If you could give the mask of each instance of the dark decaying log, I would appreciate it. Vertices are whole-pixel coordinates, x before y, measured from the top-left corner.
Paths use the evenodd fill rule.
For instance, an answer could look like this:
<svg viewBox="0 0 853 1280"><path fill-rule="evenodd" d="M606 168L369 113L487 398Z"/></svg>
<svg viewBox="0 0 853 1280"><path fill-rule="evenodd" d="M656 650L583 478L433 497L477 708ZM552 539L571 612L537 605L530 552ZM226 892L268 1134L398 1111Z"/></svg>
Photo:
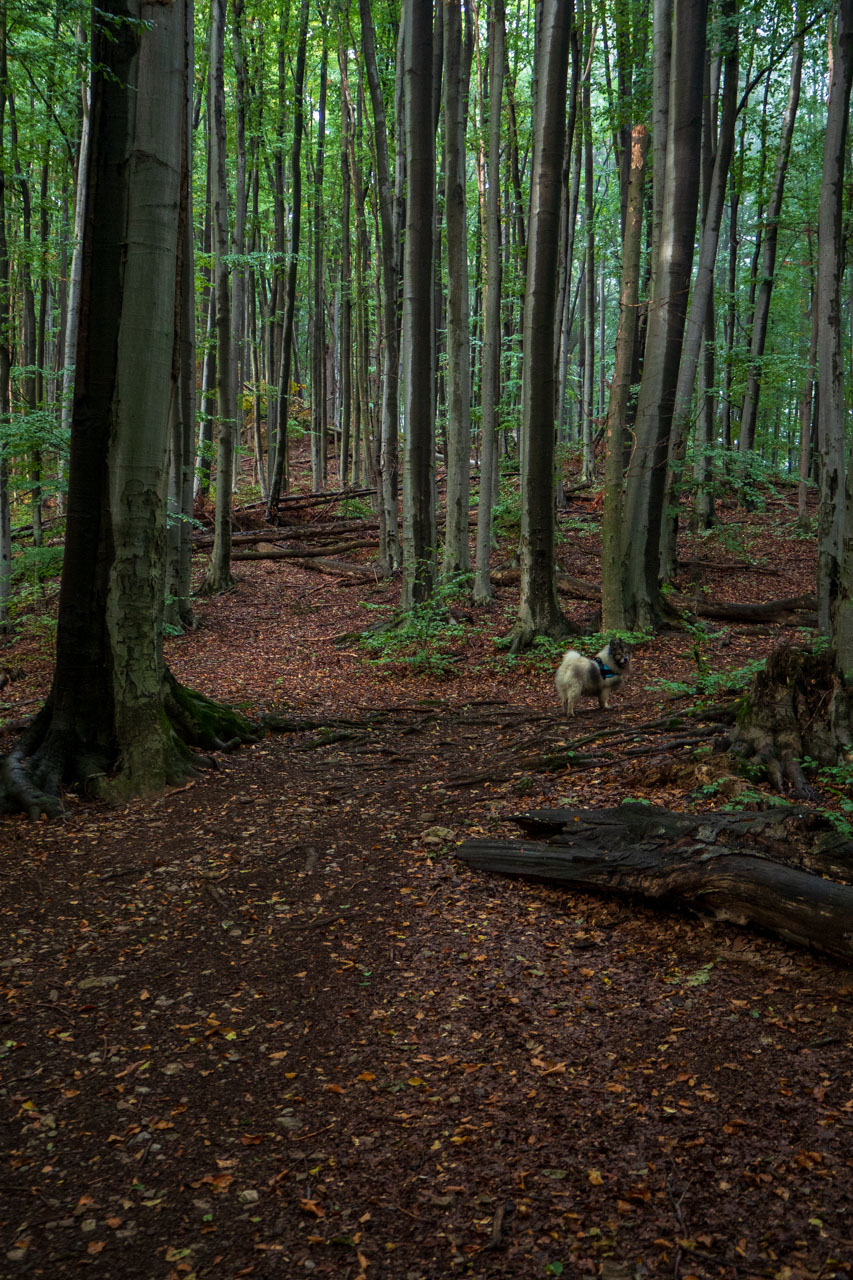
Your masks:
<svg viewBox="0 0 853 1280"><path fill-rule="evenodd" d="M767 856L763 849L786 842L786 820L774 812L745 815L682 815L644 805L630 804L603 811L545 810L517 819L528 830L551 834L550 842L474 839L461 843L456 857L477 869L570 887L646 898L739 924L756 926L797 945L808 946L853 963L853 886L826 878ZM840 873L845 866L853 876L853 845L839 840L828 857ZM817 837L811 858L821 862L821 837Z"/></svg>

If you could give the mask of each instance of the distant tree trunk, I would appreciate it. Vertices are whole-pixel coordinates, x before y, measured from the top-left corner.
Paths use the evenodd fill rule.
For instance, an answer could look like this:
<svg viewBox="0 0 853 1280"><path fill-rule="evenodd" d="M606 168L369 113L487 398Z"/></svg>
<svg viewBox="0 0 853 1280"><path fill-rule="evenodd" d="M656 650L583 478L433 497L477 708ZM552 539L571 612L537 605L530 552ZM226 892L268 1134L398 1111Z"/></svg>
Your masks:
<svg viewBox="0 0 853 1280"><path fill-rule="evenodd" d="M630 392L639 295L646 161L650 140L645 125L637 125L632 132L631 155L626 211L619 321L617 332L614 370L605 432L606 460L602 538L602 629L608 631L625 629L621 581L621 538L624 498L624 460L627 435L627 414Z"/></svg>
<svg viewBox="0 0 853 1280"><path fill-rule="evenodd" d="M596 283L595 262L594 207L594 176L590 82L587 74L583 86L584 203L585 254L584 259L584 293L583 298L585 347L582 398L582 459L581 482L590 484L594 475L594 453L593 449L594 429L594 388L596 327L595 322ZM587 37L590 44L593 38L593 20L591 5L586 16ZM587 56L591 59L591 48Z"/></svg>
<svg viewBox="0 0 853 1280"><path fill-rule="evenodd" d="M800 447L799 454L798 511L798 525L803 532L810 526L807 498L812 452L812 421L818 334L818 312L810 236L810 269L812 278L809 299L809 329L810 333L807 366L799 406Z"/></svg>
<svg viewBox="0 0 853 1280"><path fill-rule="evenodd" d="M216 292L211 288L208 301L208 311L202 367L198 443L195 466L194 496L205 499L209 496L213 443L213 433L216 409Z"/></svg>
<svg viewBox="0 0 853 1280"><path fill-rule="evenodd" d="M84 177L88 161L89 133L89 60L84 55L81 59L86 70L80 90L82 119L77 159L77 175L74 203L74 235L70 278L68 292L66 321L64 337L65 362L62 378L61 430L66 437L70 433L72 417L75 376L74 362L79 328L80 300L80 283L82 272L82 238L85 215L86 187Z"/></svg>
<svg viewBox="0 0 853 1280"><path fill-rule="evenodd" d="M247 381L245 336L246 332L247 273L244 259L248 200L246 134L246 108L247 92L242 21L244 10L244 0L232 0L232 45L235 73L235 154L236 168L234 221L230 252L234 260L231 272L231 305L233 381L235 401L235 416L233 436L233 488L236 489L244 422L243 403L244 388Z"/></svg>
<svg viewBox="0 0 853 1280"><path fill-rule="evenodd" d="M819 423L820 475L821 496L819 525L818 602L820 630L834 641L841 671L848 679L853 673L853 466L845 436L844 346L841 284L844 270L844 184L851 89L853 81L853 0L839 0L825 135L818 236L818 279L817 283Z"/></svg>
<svg viewBox="0 0 853 1280"><path fill-rule="evenodd" d="M490 559L492 536L492 500L497 474L497 455L498 407L500 400L501 301L502 278L500 202L501 113L505 54L505 19L504 0L493 0L489 21L488 70L488 143L485 248L483 295L482 436L474 598L479 603L491 598Z"/></svg>
<svg viewBox="0 0 853 1280"><path fill-rule="evenodd" d="M316 492L324 488L327 472L327 408L325 359L326 343L325 327L324 252L325 223L323 205L323 192L325 149L328 47L324 20L320 73L319 97L316 115L317 131L317 148L314 169L313 196L314 267L313 274L313 312L311 398L312 427L311 431L312 487Z"/></svg>
<svg viewBox="0 0 853 1280"><path fill-rule="evenodd" d="M229 255L228 198L224 70L225 0L212 0L210 47L211 122L212 230L214 257L214 289L216 296L217 399L218 426L216 460L215 537L210 559L201 590L209 594L227 590L233 585L230 565L232 529L232 484L237 414L237 395L231 315Z"/></svg>
<svg viewBox="0 0 853 1280"><path fill-rule="evenodd" d="M693 258L699 189L707 0L674 0L672 58L663 216L659 242L652 248L655 264L654 291L650 306L642 380L638 399L634 446L626 478L623 572L623 600L627 623L632 627L657 626L664 609L660 588L660 538L664 506L668 450Z"/></svg>
<svg viewBox="0 0 853 1280"><path fill-rule="evenodd" d="M469 524L471 432L471 378L466 175L466 135L470 73L473 50L473 30L469 0L465 0L465 28L463 41L462 0L448 0L444 20L444 80L445 149L444 154L448 297L447 332L448 443L445 538L442 574L446 581L470 571Z"/></svg>
<svg viewBox="0 0 853 1280"><path fill-rule="evenodd" d="M400 339L398 305L399 264L394 191L389 163L385 106L376 58L375 38L369 0L359 0L361 23L362 51L373 113L378 199L380 216L382 280L382 305L384 325L384 356L380 434L379 478L380 482L380 537L379 560L382 571L388 573L400 568L401 553L397 517L399 478L398 453L399 417ZM404 4L400 20L405 27L409 9ZM426 330L419 340L425 341Z"/></svg>
<svg viewBox="0 0 853 1280"><path fill-rule="evenodd" d="M353 289L351 235L352 181L349 154L353 124L349 106L347 87L347 54L343 40L339 38L338 57L341 70L341 143L340 161L342 193L341 210L341 259L340 276L341 298L340 323L340 376L341 380L340 419L341 429L339 459L339 475L341 487L346 487L349 479L349 461L353 407L353 384L352 299Z"/></svg>
<svg viewBox="0 0 853 1280"><path fill-rule="evenodd" d="M33 282L32 265L34 258L32 200L30 180L21 167L18 143L17 119L14 95L9 91L8 99L12 160L15 182L20 194L22 250L18 269L22 308L20 327L20 351L18 363L24 369L20 376L20 391L24 411L32 421L37 409L36 380L36 358L37 336L35 296ZM42 541L41 514L42 489L41 452L37 445L29 448L30 464L30 503L34 545L40 546Z"/></svg>
<svg viewBox="0 0 853 1280"><path fill-rule="evenodd" d="M282 332L278 396L277 434L266 515L269 523L277 524L279 518L278 507L287 470L287 445L294 323L301 221L302 184L301 153L304 123L304 84L310 0L302 0L302 4L294 79L294 112L291 154L291 189L292 199L291 228Z"/></svg>
<svg viewBox="0 0 853 1280"><path fill-rule="evenodd" d="M432 237L435 190L435 149L432 96L433 37L431 0L404 0L405 147L408 181L403 277L403 374L405 435L403 501L403 608L409 608L433 595L435 576L434 410L432 368L432 300L433 286Z"/></svg>
<svg viewBox="0 0 853 1280"><path fill-rule="evenodd" d="M754 446L758 403L771 297L774 283L779 224L791 145L800 92L804 38L802 34L794 44L788 100L783 120L773 185L766 212L761 273L753 317L747 389L742 410L739 447L741 453L751 451Z"/></svg>
<svg viewBox="0 0 853 1280"><path fill-rule="evenodd" d="M555 579L554 441L554 339L559 248L560 190L566 121L566 99L572 7L563 0L543 0L537 23L534 74L533 158L524 317L521 449L522 453L521 586L518 619L509 639L514 650L527 646L537 633L558 637L568 633L568 624L557 602Z"/></svg>

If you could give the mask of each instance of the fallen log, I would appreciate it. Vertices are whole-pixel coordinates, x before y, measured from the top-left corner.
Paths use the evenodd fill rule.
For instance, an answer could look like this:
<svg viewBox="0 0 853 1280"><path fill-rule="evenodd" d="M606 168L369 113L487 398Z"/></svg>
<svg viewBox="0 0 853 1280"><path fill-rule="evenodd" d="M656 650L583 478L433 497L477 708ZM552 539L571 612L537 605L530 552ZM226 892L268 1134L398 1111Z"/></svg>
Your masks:
<svg viewBox="0 0 853 1280"><path fill-rule="evenodd" d="M614 809L598 811L542 811L518 819L531 830L551 833L550 842L471 839L460 844L455 855L473 868L574 888L633 896L684 908L725 921L759 927L787 941L824 952L853 964L853 887L768 857L760 845L769 838L785 844L785 821L774 812L748 815L682 815L644 805L626 804ZM853 847L848 840L836 852L839 865L847 863L853 876Z"/></svg>
<svg viewBox="0 0 853 1280"><path fill-rule="evenodd" d="M318 547L311 547L298 544L291 547L281 547L269 542L259 542L254 549L240 550L232 552L231 559L235 561L268 560L301 560L315 558L327 558L349 551L377 546L377 538L367 538L330 544Z"/></svg>
<svg viewBox="0 0 853 1280"><path fill-rule="evenodd" d="M598 585L557 570L555 576L556 588L559 593L590 601L600 602L601 596L601 589ZM491 579L494 584L502 586L511 586L520 584L520 569L515 569L492 570Z"/></svg>

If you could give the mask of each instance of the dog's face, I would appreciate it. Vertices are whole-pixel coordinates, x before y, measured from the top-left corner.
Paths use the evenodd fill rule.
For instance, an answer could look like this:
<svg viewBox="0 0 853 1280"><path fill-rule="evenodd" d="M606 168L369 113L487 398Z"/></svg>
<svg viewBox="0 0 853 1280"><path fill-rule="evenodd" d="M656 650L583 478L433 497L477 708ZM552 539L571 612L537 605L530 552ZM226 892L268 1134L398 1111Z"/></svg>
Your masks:
<svg viewBox="0 0 853 1280"><path fill-rule="evenodd" d="M626 672L630 664L631 658L631 649L624 641L618 638L612 638L607 647L608 660L607 664L613 670L622 674Z"/></svg>

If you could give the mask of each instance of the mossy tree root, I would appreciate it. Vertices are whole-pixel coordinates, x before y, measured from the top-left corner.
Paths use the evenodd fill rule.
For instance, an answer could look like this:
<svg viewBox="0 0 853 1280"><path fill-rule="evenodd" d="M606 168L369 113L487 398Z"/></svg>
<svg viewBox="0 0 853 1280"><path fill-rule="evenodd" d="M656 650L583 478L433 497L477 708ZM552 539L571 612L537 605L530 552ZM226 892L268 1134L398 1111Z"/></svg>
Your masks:
<svg viewBox="0 0 853 1280"><path fill-rule="evenodd" d="M815 799L816 792L806 779L802 763L807 760L822 766L836 766L849 750L853 741L853 699L838 669L833 652L815 653L808 649L783 644L771 653L764 670L758 674L740 706L737 724L732 734L731 751L742 759L761 766L776 790L799 799Z"/></svg>
<svg viewBox="0 0 853 1280"><path fill-rule="evenodd" d="M117 803L184 782L216 764L212 751L233 751L242 744L259 741L265 731L234 710L183 686L167 670L164 675L163 704L159 742L151 752L151 743L123 744L94 731L87 735L87 726L67 730L54 714L52 696L0 766L0 812L23 812L33 821L44 815L53 818L63 812L62 787L79 789L84 794Z"/></svg>

